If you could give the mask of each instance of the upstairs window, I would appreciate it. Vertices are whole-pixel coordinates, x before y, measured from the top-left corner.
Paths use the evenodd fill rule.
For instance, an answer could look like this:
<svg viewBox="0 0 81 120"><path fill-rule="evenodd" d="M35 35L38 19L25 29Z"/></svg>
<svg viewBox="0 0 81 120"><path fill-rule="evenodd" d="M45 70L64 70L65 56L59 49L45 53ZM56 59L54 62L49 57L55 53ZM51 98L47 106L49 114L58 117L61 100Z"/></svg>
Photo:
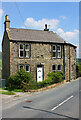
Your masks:
<svg viewBox="0 0 81 120"><path fill-rule="evenodd" d="M62 71L62 65L58 65L58 71Z"/></svg>
<svg viewBox="0 0 81 120"><path fill-rule="evenodd" d="M53 45L53 58L56 58L56 45Z"/></svg>
<svg viewBox="0 0 81 120"><path fill-rule="evenodd" d="M57 65L52 65L52 71L55 72L56 72L57 68Z"/></svg>
<svg viewBox="0 0 81 120"><path fill-rule="evenodd" d="M19 44L19 57L22 58L29 58L30 56L30 44Z"/></svg>
<svg viewBox="0 0 81 120"><path fill-rule="evenodd" d="M59 44L57 47L57 58L61 58L61 46Z"/></svg>
<svg viewBox="0 0 81 120"><path fill-rule="evenodd" d="M55 58L61 58L61 45L53 45L52 48L52 57Z"/></svg>
<svg viewBox="0 0 81 120"><path fill-rule="evenodd" d="M23 58L24 56L24 46L25 45L21 44L19 46L19 57Z"/></svg>
<svg viewBox="0 0 81 120"><path fill-rule="evenodd" d="M30 51L30 47L29 44L25 44L25 57L28 58L29 58Z"/></svg>

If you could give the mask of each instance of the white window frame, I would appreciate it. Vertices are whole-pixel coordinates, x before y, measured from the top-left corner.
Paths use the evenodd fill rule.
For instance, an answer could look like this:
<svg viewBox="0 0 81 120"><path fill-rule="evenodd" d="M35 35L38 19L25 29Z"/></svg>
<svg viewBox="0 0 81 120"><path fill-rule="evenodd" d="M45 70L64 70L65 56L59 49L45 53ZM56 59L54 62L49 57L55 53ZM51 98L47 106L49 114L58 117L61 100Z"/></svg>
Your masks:
<svg viewBox="0 0 81 120"><path fill-rule="evenodd" d="M52 67L52 72L56 72L57 70L57 65L56 64L53 64ZM55 68L56 70L53 70L53 66L54 65L55 65Z"/></svg>
<svg viewBox="0 0 81 120"><path fill-rule="evenodd" d="M20 58L24 58L24 45L23 44L19 44L19 56ZM20 52L23 51L23 56L20 56ZM20 45L23 45L23 49L20 49Z"/></svg>
<svg viewBox="0 0 81 120"><path fill-rule="evenodd" d="M62 71L62 65L60 63L58 66L60 65L61 66L61 70L57 70L59 71Z"/></svg>
<svg viewBox="0 0 81 120"><path fill-rule="evenodd" d="M30 69L30 65L25 65L25 71L28 72L30 73ZM26 70L26 66L28 66L29 68L29 70L27 71Z"/></svg>
<svg viewBox="0 0 81 120"><path fill-rule="evenodd" d="M25 52L29 52L29 56L25 56L25 58L30 58L30 48L30 44L25 44ZM29 49L26 49L26 45L28 45L29 47Z"/></svg>
<svg viewBox="0 0 81 120"><path fill-rule="evenodd" d="M61 58L61 45L57 45L57 47L60 46L60 50L57 50L57 58ZM60 53L60 57L58 57L58 53Z"/></svg>
<svg viewBox="0 0 81 120"><path fill-rule="evenodd" d="M53 45L52 47L52 51L54 54L55 52L57 57L57 54L56 45ZM53 46L55 46L55 50L53 50ZM54 57L52 58L57 58L55 57Z"/></svg>
<svg viewBox="0 0 81 120"><path fill-rule="evenodd" d="M20 71L20 66L23 66L23 70L24 69L24 65L22 64L19 65L19 69Z"/></svg>

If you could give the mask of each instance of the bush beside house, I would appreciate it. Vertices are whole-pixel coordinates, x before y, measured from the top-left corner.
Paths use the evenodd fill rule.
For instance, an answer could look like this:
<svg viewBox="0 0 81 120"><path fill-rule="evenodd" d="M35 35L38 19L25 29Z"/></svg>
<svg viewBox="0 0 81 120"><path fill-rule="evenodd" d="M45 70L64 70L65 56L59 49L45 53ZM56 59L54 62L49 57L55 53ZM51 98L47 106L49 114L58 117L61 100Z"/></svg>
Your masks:
<svg viewBox="0 0 81 120"><path fill-rule="evenodd" d="M48 73L48 78L47 79L42 81L43 82L39 82L37 83L36 81L32 80L31 74L27 72L26 73L24 69L19 70L17 73L16 73L13 75L9 77L9 86L10 88L19 89L23 89L25 91L32 89L38 89L44 87L46 87L52 84L57 83L62 81L64 77L64 73L59 71L60 72L56 71L58 72L54 72Z"/></svg>
<svg viewBox="0 0 81 120"><path fill-rule="evenodd" d="M11 88L15 88L22 89L26 83L27 84L31 79L31 74L27 72L26 73L24 69L19 70L16 74L15 72L15 74L10 76L9 79L9 87Z"/></svg>
<svg viewBox="0 0 81 120"><path fill-rule="evenodd" d="M81 77L81 61L78 61L77 59L76 68L76 77Z"/></svg>

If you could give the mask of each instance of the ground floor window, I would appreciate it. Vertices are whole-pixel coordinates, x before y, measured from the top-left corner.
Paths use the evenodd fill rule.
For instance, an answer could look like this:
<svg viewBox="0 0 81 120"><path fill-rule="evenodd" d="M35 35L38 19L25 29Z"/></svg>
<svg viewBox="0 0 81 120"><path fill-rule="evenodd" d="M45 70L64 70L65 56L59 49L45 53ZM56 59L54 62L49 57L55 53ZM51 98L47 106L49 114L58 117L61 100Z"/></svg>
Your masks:
<svg viewBox="0 0 81 120"><path fill-rule="evenodd" d="M19 65L19 70L23 68L24 70L24 65Z"/></svg>
<svg viewBox="0 0 81 120"><path fill-rule="evenodd" d="M57 65L52 65L52 70L54 73L57 69Z"/></svg>
<svg viewBox="0 0 81 120"><path fill-rule="evenodd" d="M58 71L62 71L62 65L58 65Z"/></svg>
<svg viewBox="0 0 81 120"><path fill-rule="evenodd" d="M25 65L25 68L26 72L30 72L30 65Z"/></svg>
<svg viewBox="0 0 81 120"><path fill-rule="evenodd" d="M26 72L30 72L30 65L26 65L20 64L19 66L19 70L23 68L23 70L24 68Z"/></svg>
<svg viewBox="0 0 81 120"><path fill-rule="evenodd" d="M52 71L54 72L58 71L62 71L62 65L52 65Z"/></svg>

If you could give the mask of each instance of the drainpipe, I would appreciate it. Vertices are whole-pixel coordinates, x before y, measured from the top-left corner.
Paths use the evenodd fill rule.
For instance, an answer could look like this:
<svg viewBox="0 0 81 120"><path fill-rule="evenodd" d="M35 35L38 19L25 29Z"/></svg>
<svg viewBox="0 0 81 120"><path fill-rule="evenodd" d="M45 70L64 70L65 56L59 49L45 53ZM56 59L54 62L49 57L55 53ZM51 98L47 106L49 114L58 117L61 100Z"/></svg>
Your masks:
<svg viewBox="0 0 81 120"><path fill-rule="evenodd" d="M63 60L64 72L64 80L65 78L65 49L63 44Z"/></svg>
<svg viewBox="0 0 81 120"><path fill-rule="evenodd" d="M70 45L69 48L69 82L71 78L70 73Z"/></svg>

